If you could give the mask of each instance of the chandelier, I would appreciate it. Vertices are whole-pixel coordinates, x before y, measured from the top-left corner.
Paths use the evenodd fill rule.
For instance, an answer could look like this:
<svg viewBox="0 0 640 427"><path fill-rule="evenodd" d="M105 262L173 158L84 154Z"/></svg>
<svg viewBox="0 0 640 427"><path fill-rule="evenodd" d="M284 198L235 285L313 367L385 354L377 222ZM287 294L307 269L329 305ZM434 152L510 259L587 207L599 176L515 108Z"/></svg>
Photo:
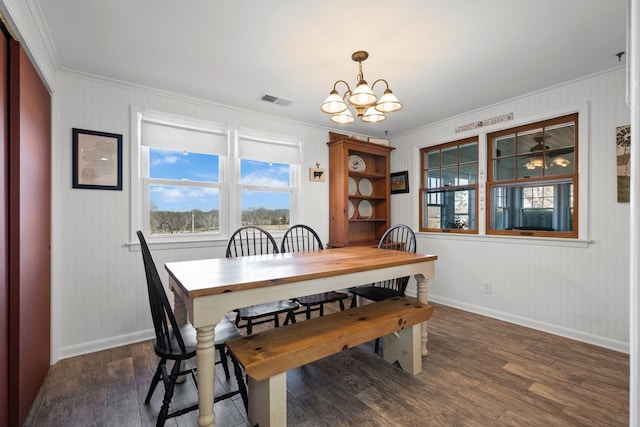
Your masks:
<svg viewBox="0 0 640 427"><path fill-rule="evenodd" d="M321 110L326 113L331 115L331 121L340 124L348 124L353 123L355 119L348 107L347 103L354 107L357 115L364 122L373 123L382 121L386 119L385 114L397 111L401 109L402 105L389 88L388 82L383 79L376 80L370 87L364 79L362 68L362 62L368 58L369 54L365 51L358 51L353 53L351 57L353 61L358 62L359 66L359 72L357 76L357 84L353 92L348 83L343 80L339 80L334 83L333 89L327 98L321 106ZM379 82L383 82L387 86L379 100L373 91L374 86ZM337 90L338 83L344 83L347 89L342 97Z"/></svg>

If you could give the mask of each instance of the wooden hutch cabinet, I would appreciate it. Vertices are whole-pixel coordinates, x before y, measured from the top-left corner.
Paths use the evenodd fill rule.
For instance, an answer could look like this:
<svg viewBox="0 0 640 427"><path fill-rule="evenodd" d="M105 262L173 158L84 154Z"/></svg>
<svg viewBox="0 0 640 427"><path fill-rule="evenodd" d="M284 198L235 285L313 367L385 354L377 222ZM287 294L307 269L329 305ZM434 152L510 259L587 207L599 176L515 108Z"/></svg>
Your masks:
<svg viewBox="0 0 640 427"><path fill-rule="evenodd" d="M327 143L329 147L329 186L329 247L341 247L355 245L377 245L382 235L390 226L390 152L395 148L367 142L352 138L344 137Z"/></svg>

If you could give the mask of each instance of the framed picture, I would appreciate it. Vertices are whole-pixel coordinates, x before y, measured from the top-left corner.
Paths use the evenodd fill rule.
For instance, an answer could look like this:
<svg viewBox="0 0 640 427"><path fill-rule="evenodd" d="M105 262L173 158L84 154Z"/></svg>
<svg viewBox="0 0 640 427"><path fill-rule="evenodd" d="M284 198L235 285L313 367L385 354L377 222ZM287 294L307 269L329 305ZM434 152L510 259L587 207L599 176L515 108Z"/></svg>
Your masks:
<svg viewBox="0 0 640 427"><path fill-rule="evenodd" d="M81 129L73 128L72 136L73 146L73 188L88 189L122 190L122 135Z"/></svg>
<svg viewBox="0 0 640 427"><path fill-rule="evenodd" d="M408 171L402 171L404 172L391 173L390 180L391 194L405 193L409 193Z"/></svg>
<svg viewBox="0 0 640 427"><path fill-rule="evenodd" d="M626 203L630 202L630 158L631 152L630 125L616 127L616 147L617 169L617 202L622 203Z"/></svg>
<svg viewBox="0 0 640 427"><path fill-rule="evenodd" d="M318 168L309 168L309 181L322 182L326 182L326 177L325 170L326 169L317 167Z"/></svg>

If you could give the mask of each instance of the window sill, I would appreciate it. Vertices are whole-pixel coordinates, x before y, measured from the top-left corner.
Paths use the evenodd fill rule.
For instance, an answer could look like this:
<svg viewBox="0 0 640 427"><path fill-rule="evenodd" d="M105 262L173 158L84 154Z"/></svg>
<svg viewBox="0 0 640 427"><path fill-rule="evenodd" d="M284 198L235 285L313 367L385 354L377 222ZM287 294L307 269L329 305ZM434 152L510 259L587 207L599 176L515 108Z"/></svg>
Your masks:
<svg viewBox="0 0 640 427"><path fill-rule="evenodd" d="M479 242L518 244L530 245L564 247L587 248L595 241L588 239L582 239L543 237L532 237L487 235L460 233L426 232L417 232L416 236L423 236L432 239L455 240L463 240L467 241L472 240Z"/></svg>
<svg viewBox="0 0 640 427"><path fill-rule="evenodd" d="M222 247L222 248L226 247L227 241L227 237L215 237L209 236L205 238L188 238L190 237L181 238L159 239L147 238L147 243L150 249L161 250L184 249ZM137 241L132 241L124 244L129 247L130 252L140 252L140 243Z"/></svg>

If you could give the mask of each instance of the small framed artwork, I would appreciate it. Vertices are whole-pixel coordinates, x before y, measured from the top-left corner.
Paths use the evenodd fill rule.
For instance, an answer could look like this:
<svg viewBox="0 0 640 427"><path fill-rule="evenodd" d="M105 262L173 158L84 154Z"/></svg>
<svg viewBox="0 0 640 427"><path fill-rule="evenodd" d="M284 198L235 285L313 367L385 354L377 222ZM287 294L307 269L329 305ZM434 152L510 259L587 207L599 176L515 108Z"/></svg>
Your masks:
<svg viewBox="0 0 640 427"><path fill-rule="evenodd" d="M122 190L122 134L117 134L73 128L72 132L73 170L73 188L88 189Z"/></svg>
<svg viewBox="0 0 640 427"><path fill-rule="evenodd" d="M402 171L404 172L391 173L390 180L391 194L405 193L409 193L408 171Z"/></svg>
<svg viewBox="0 0 640 427"><path fill-rule="evenodd" d="M321 182L325 182L326 178L325 169L323 168L309 168L309 181Z"/></svg>
<svg viewBox="0 0 640 427"><path fill-rule="evenodd" d="M617 168L617 202L622 203L626 203L630 202L630 168L631 164L630 160L631 152L630 125L616 127L616 146Z"/></svg>

